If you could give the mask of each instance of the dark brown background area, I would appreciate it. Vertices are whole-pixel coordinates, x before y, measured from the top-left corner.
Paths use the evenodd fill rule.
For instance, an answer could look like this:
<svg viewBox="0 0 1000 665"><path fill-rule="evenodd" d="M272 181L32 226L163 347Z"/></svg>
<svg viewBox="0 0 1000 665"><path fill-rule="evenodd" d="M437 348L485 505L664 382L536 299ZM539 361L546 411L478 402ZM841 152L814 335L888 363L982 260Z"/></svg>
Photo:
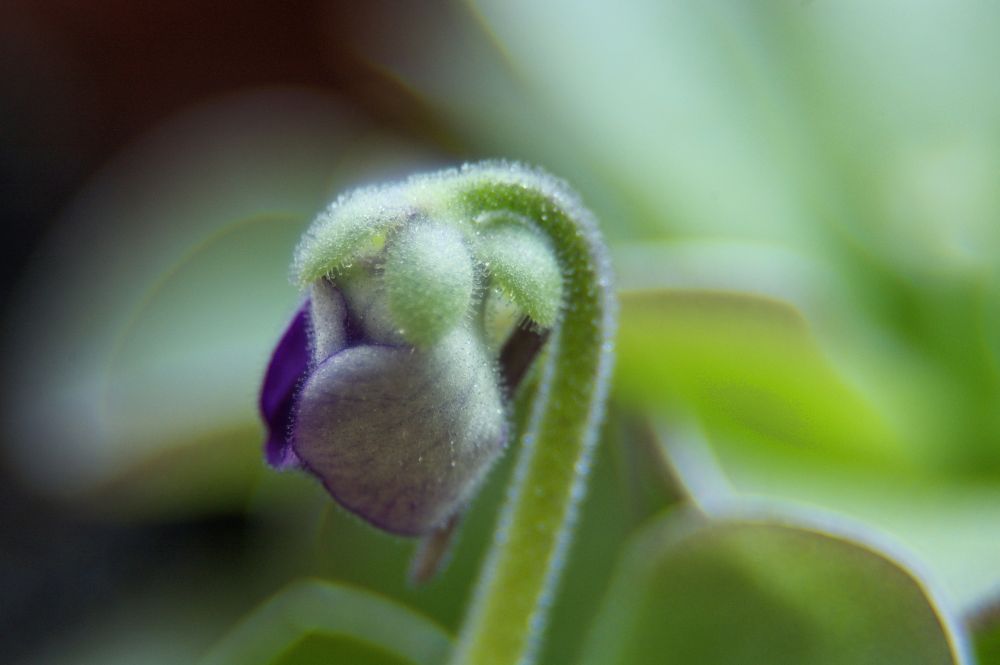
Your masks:
<svg viewBox="0 0 1000 665"><path fill-rule="evenodd" d="M385 129L413 140L440 144L445 133L421 102L362 55L371 42L390 43L396 31L405 29L388 3L302 0L249 3L235 0L207 3L184 0L164 2L45 0L0 3L0 208L3 226L0 247L0 300L4 317L18 314L7 310L8 295L45 231L84 185L113 155L163 119L200 100L241 88L272 85L305 86L338 94L345 104ZM171 575L171 562L191 555L229 565L250 526L239 516L218 516L201 523L130 526L87 522L18 489L15 477L0 468L0 651L5 662L14 662L43 648L48 640L120 597L125 588L141 588Z"/></svg>
<svg viewBox="0 0 1000 665"><path fill-rule="evenodd" d="M419 101L363 56L367 43L392 41L396 32L406 29L405 20L395 20L390 3L299 0L277 3L225 1L209 3L180 0L164 3L138 3L122 0L91 2L43 0L7 2L0 7L0 129L2 199L4 242L0 280L6 290L40 233L87 177L119 149L164 118L201 99L241 88L265 85L301 85L337 93L350 106L390 130L416 137L441 136L441 128L431 131L432 119Z"/></svg>

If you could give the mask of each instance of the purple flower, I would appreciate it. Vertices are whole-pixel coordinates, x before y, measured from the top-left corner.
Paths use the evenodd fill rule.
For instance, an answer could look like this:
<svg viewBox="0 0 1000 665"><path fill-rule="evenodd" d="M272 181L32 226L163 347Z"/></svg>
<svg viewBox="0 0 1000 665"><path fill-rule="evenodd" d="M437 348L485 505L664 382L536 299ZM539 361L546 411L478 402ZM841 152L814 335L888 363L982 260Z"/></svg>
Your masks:
<svg viewBox="0 0 1000 665"><path fill-rule="evenodd" d="M508 428L504 389L518 385L544 338L536 332L553 327L561 311L563 275L553 247L534 222L519 212L502 208L505 198L484 196L484 183L498 183L501 191L539 189L555 201L569 200L561 185L549 177L501 163L488 163L348 193L319 215L301 239L293 264L294 280L309 293L276 346L263 383L259 407L268 430L264 455L275 469L300 468L314 475L340 504L376 526L399 535L424 535L444 529L469 501L506 444ZM517 323L529 320L528 330Z"/></svg>
<svg viewBox="0 0 1000 665"><path fill-rule="evenodd" d="M346 280L336 287L324 277L315 283L276 346L263 383L259 406L268 430L264 453L269 464L278 469L301 468L317 477L337 502L379 528L401 535L424 535L443 525L466 504L507 441L507 426L496 362L471 326L457 326L429 347L409 346L385 318L385 298L376 281L364 282L374 271L363 271L362 280Z"/></svg>

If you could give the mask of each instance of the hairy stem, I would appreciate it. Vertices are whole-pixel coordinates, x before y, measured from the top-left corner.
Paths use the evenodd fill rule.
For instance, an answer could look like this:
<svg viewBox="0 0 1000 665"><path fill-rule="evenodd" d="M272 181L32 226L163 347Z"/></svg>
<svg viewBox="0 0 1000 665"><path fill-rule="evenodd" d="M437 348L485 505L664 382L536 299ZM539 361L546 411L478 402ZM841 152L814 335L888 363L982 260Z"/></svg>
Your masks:
<svg viewBox="0 0 1000 665"><path fill-rule="evenodd" d="M611 366L616 308L606 253L592 217L561 185L547 178L536 179L500 169L476 173L461 187L461 198L470 213L495 210L513 212L532 220L553 242L564 278L563 306L551 332L537 396L521 448L513 482L502 511L499 525L451 661L455 665L508 665L531 662L544 624L546 611L571 535L576 506L584 494L589 463L602 417Z"/></svg>

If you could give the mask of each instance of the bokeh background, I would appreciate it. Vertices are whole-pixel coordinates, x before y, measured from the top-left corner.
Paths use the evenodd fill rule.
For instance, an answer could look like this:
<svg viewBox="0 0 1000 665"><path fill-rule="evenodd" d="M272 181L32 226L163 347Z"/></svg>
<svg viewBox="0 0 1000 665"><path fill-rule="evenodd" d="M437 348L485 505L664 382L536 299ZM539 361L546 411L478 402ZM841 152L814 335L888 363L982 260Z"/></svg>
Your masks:
<svg viewBox="0 0 1000 665"><path fill-rule="evenodd" d="M869 527L928 579L958 616L971 615L1000 591L1000 83L1000 8L989 2L602 2L482 2L92 3L12 0L0 7L0 187L3 326L0 515L0 651L10 663L190 663L252 607L294 578L313 575L372 588L420 609L450 629L457 625L510 463L502 464L473 508L449 569L426 590L406 586L405 568L412 544L377 534L337 511L308 478L268 473L260 460L255 391L271 346L298 301L286 270L297 237L323 203L350 186L475 159L500 156L540 165L572 182L602 222L623 291L648 291L626 302L614 412L646 414L695 494L782 501ZM544 655L546 662L570 662L577 649L574 631L594 613L621 544L633 528L670 500L670 492L637 476L622 427L609 427Z"/></svg>

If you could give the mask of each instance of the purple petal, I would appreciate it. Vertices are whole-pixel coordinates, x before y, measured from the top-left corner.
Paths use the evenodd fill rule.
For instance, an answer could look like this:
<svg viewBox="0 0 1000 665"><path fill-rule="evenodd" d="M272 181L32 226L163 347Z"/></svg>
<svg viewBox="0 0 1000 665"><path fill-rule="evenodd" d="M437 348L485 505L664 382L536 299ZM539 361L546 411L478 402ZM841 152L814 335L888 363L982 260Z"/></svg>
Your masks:
<svg viewBox="0 0 1000 665"><path fill-rule="evenodd" d="M424 350L368 345L349 348L327 359L310 373L299 395L292 439L295 450L303 466L319 478L336 501L378 527L402 535L422 535L447 522L468 501L505 444L506 422L494 369L472 336L463 333L451 336L434 349Z"/></svg>
<svg viewBox="0 0 1000 665"><path fill-rule="evenodd" d="M279 469L299 466L299 461L288 440L296 391L307 375L310 357L308 328L310 324L309 311L310 306L308 299L296 312L274 350L263 382L259 403L261 414L268 428L268 436L264 447L266 460L273 467Z"/></svg>

